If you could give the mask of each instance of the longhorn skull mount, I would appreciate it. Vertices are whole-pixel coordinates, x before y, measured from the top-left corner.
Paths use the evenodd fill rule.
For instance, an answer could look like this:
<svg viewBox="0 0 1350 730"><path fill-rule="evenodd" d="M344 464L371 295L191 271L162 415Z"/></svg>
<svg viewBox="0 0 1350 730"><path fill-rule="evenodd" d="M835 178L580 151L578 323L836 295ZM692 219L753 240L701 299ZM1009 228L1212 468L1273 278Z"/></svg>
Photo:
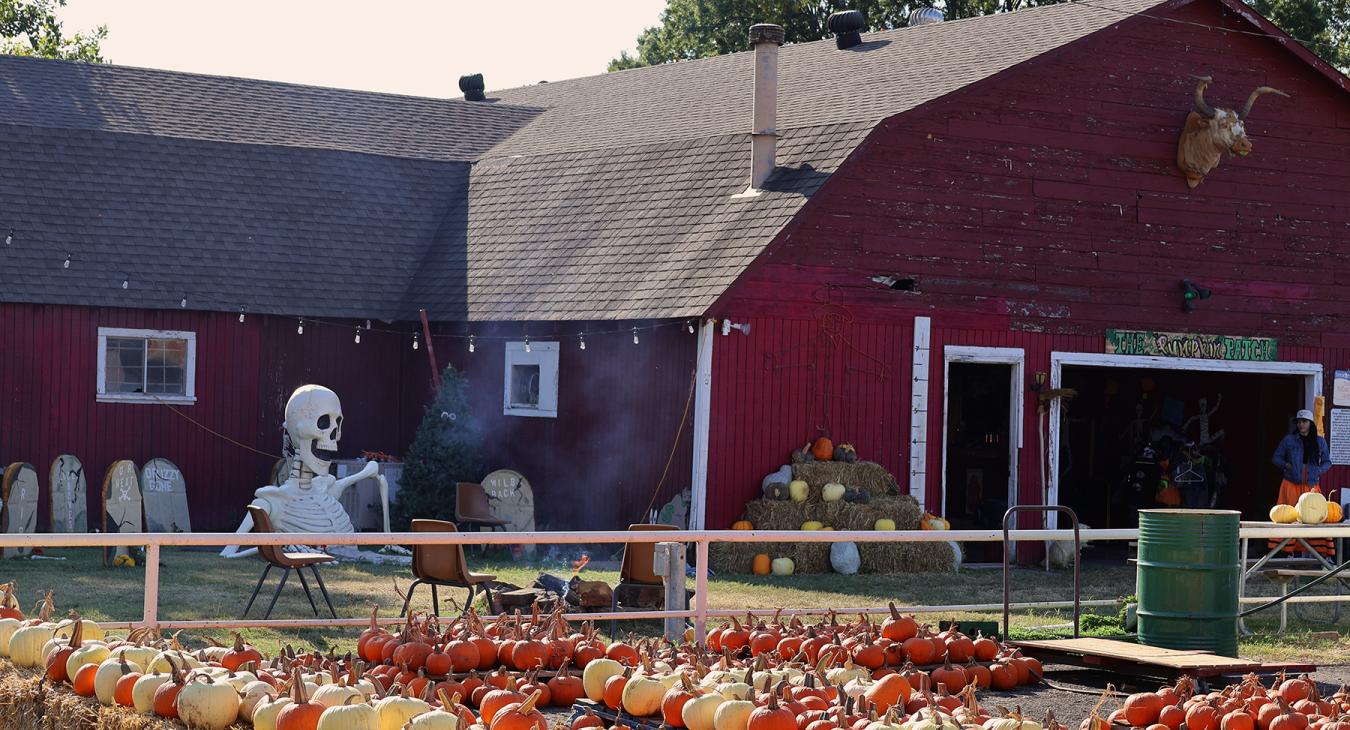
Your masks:
<svg viewBox="0 0 1350 730"><path fill-rule="evenodd" d="M1256 100L1264 94L1273 93L1288 98L1289 94L1270 86L1259 86L1251 92L1241 110L1213 107L1205 100L1204 91L1213 81L1211 76L1195 77L1198 82L1193 95L1194 110L1188 114L1178 145L1177 164L1185 175L1189 188L1193 189L1201 183L1206 175L1219 165L1224 154L1245 156L1251 152L1252 146L1245 129L1245 122Z"/></svg>

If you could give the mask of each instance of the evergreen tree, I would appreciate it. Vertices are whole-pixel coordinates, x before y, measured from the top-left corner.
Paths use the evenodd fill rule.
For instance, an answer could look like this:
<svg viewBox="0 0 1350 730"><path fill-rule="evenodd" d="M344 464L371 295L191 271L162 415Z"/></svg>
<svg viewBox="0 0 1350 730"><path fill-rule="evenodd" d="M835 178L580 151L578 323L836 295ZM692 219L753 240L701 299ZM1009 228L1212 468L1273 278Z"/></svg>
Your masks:
<svg viewBox="0 0 1350 730"><path fill-rule="evenodd" d="M405 531L413 518L454 519L455 482L476 482L484 475L481 457L482 437L466 396L467 379L452 366L447 366L443 373L441 387L427 408L404 460L404 468L399 484L397 499L392 508L392 528Z"/></svg>

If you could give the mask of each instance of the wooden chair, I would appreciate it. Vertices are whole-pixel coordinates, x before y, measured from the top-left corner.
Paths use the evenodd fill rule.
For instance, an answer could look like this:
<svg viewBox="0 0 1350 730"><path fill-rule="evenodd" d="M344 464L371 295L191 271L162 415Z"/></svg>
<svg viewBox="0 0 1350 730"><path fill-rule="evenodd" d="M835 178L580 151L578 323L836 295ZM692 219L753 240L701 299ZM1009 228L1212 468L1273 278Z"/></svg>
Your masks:
<svg viewBox="0 0 1350 730"><path fill-rule="evenodd" d="M277 586L264 618L268 619L292 570L296 572L316 617L319 613L303 573L303 568L309 568L316 580L333 618L336 614L325 584L318 569L318 565L333 562L336 558L325 553L286 552L280 545L257 545L259 556L267 563L241 617L246 618L268 575L273 567L283 568L284 572ZM253 521L253 533L276 533L266 510L254 505L249 505L248 509Z"/></svg>
<svg viewBox="0 0 1350 730"><path fill-rule="evenodd" d="M468 588L468 596L464 605L465 611L471 605L480 586L487 600L489 611L495 611L492 595L488 583L496 579L495 575L470 572L468 568L462 544L413 545L412 569L415 579L408 589L400 616L406 615L416 587L421 584L431 585L434 614L439 616L438 586ZM454 522L429 519L414 519L411 523L412 532L431 532L454 533L459 530Z"/></svg>
<svg viewBox="0 0 1350 730"><path fill-rule="evenodd" d="M624 592L637 592L644 588L664 587L664 578L653 570L655 543L643 542L641 543L626 543L622 558L618 585L614 588L611 608L614 612L620 610L620 595ZM677 526L665 524L630 524L628 531L670 531L677 530ZM611 619L609 636L615 636L616 623Z"/></svg>

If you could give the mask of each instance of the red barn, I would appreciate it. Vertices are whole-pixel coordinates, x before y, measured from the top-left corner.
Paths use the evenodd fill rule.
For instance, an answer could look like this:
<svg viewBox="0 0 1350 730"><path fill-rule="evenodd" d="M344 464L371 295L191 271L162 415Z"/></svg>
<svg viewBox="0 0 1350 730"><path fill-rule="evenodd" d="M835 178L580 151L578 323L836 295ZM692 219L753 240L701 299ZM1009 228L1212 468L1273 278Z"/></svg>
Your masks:
<svg viewBox="0 0 1350 730"><path fill-rule="evenodd" d="M9 354L0 370L8 417L0 430L0 457L46 466L59 452L80 455L93 475L118 458L170 457L186 471L197 529L230 528L278 449L281 403L296 384L321 381L345 398L345 448L402 452L421 416L430 377L417 311L427 311L437 357L468 372L491 466L517 468L533 481L543 527L604 528L639 520L681 488L693 488L695 524L725 528L792 448L824 432L888 466L925 506L962 526L985 522L1010 503L1067 503L1094 526L1128 523L1134 507L1128 486L1138 448L1206 437L1226 479L1218 503L1263 515L1280 479L1267 460L1294 409L1310 406L1349 358L1350 325L1336 307L1350 239L1350 101L1346 79L1236 0L1095 0L863 35L862 43L841 50L833 40L785 46L777 55L777 118L764 117L772 88L746 53L496 92L483 102L421 99L114 67L0 58L0 230L9 229L0 321ZM1209 103L1234 108L1261 84L1291 95L1261 97L1247 122L1252 155L1227 159L1190 191L1174 159L1198 75L1213 75ZM191 367L177 353L131 362L176 405L107 391L128 376L108 369L109 340L191 340ZM747 132L774 155L752 187ZM1183 280L1212 294L1183 307ZM1064 387L1077 396L1038 401Z"/></svg>

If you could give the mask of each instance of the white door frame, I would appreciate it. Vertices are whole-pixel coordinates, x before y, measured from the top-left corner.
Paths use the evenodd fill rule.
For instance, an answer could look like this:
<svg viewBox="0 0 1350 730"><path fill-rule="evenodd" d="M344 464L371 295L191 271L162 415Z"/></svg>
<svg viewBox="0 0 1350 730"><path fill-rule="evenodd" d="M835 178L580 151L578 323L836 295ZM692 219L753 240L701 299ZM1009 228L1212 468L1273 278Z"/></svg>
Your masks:
<svg viewBox="0 0 1350 730"><path fill-rule="evenodd" d="M1009 470L1007 490L1008 506L1016 505L1019 479L1018 456L1023 445L1024 389L1025 352L1023 348L1014 348L948 345L944 347L943 400L943 450L940 513L945 513L947 489L948 443L949 421L949 386L950 364L958 363L1011 365L1009 453Z"/></svg>
<svg viewBox="0 0 1350 730"><path fill-rule="evenodd" d="M1050 387L1056 389L1062 387L1062 371L1065 366L1174 370L1247 374L1289 375L1304 377L1305 381L1304 393L1305 407L1311 409L1315 398L1322 394L1324 367L1321 363L1287 362L1256 362L1110 354L1098 353L1051 352ZM1046 493L1046 504L1059 504L1059 475L1061 400L1056 398L1050 402L1048 459L1050 463ZM1049 512L1049 528L1056 529L1058 512Z"/></svg>

